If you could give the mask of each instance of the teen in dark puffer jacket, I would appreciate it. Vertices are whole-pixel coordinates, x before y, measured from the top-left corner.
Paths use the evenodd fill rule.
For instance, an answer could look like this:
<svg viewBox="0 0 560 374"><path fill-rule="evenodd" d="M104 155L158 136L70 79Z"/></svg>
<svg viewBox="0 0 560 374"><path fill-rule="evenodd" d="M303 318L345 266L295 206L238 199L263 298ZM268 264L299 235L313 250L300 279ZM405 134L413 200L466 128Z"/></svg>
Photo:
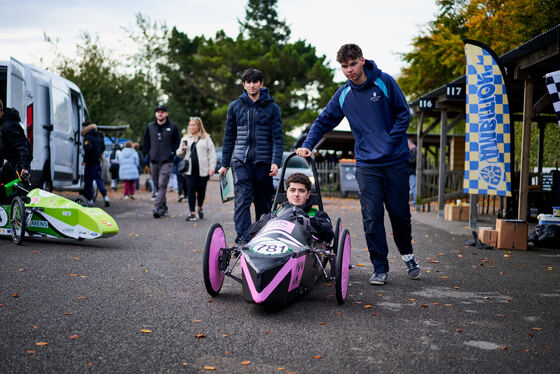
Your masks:
<svg viewBox="0 0 560 374"><path fill-rule="evenodd" d="M234 221L237 234L236 243L246 242L251 239L248 230L251 223L250 205L254 201L256 218L271 211L273 190L272 177L277 174L278 168L281 164L283 149L283 136L280 109L263 85L263 73L256 69L248 69L243 73L242 78L244 92L238 99L231 103L228 109L222 152L222 166L218 171L223 177L231 164L235 177L235 204Z"/></svg>
<svg viewBox="0 0 560 374"><path fill-rule="evenodd" d="M104 143L103 138L97 130L97 125L88 119L82 125L82 131L81 133L84 138L83 142L84 146L84 163L85 167L84 176L84 195L88 201L89 205L93 205L93 181L95 180L97 186L104 199L105 207L111 206L109 200L102 176L101 162L104 148Z"/></svg>

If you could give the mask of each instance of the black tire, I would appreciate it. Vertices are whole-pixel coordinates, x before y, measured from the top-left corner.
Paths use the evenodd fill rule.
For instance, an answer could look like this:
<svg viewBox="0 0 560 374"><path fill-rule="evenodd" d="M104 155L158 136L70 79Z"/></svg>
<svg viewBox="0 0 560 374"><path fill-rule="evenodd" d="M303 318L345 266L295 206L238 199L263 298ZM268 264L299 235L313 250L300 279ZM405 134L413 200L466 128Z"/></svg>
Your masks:
<svg viewBox="0 0 560 374"><path fill-rule="evenodd" d="M221 289L226 274L220 270L219 256L222 249L226 247L226 241L225 234L222 227L219 223L214 223L209 229L207 234L203 259L203 274L205 286L208 293L212 296L217 296Z"/></svg>
<svg viewBox="0 0 560 374"><path fill-rule="evenodd" d="M12 201L10 208L10 224L12 239L14 243L19 245L22 244L23 239L25 234L26 225L26 221L24 205L22 199L17 195Z"/></svg>
<svg viewBox="0 0 560 374"><path fill-rule="evenodd" d="M350 234L347 228L345 229L340 236L337 252L335 268L335 276L336 280L335 285L336 297L338 304L342 304L346 301L350 267L351 253L351 247Z"/></svg>
<svg viewBox="0 0 560 374"><path fill-rule="evenodd" d="M89 207L89 204L87 200L84 196L79 195L74 199L74 203L75 202L80 205L84 207Z"/></svg>
<svg viewBox="0 0 560 374"><path fill-rule="evenodd" d="M333 247L334 245L335 250L337 250L337 248L339 241L339 237L342 230L342 221L340 217L337 217L335 221L334 234Z"/></svg>

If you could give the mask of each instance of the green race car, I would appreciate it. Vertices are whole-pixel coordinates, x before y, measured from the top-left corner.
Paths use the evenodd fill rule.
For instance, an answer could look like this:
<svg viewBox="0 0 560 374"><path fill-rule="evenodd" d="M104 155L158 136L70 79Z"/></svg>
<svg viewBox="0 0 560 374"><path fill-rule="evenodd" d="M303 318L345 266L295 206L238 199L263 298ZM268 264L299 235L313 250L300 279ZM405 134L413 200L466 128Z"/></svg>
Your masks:
<svg viewBox="0 0 560 374"><path fill-rule="evenodd" d="M20 244L25 236L32 237L67 238L81 240L112 236L118 233L118 226L115 220L101 208L88 208L86 199L80 196L74 201L58 195L37 188L29 191L24 187L25 183L18 179L0 186L0 192L4 202L11 202L7 204L0 204L0 235L10 235L15 244Z"/></svg>

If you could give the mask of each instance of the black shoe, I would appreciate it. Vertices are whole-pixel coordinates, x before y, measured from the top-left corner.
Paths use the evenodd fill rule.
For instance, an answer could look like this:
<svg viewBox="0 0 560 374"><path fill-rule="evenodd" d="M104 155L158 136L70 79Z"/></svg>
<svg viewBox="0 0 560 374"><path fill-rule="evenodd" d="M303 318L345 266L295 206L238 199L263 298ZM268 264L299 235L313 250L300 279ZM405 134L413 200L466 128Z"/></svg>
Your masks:
<svg viewBox="0 0 560 374"><path fill-rule="evenodd" d="M104 201L104 206L106 207L110 207L110 202L108 201Z"/></svg>
<svg viewBox="0 0 560 374"><path fill-rule="evenodd" d="M193 214L191 213L190 215L186 217L186 220L189 221L196 221L197 219L197 217Z"/></svg>
<svg viewBox="0 0 560 374"><path fill-rule="evenodd" d="M204 214L201 208L200 210L199 208L198 212L198 216L201 220L202 219L204 218Z"/></svg>
<svg viewBox="0 0 560 374"><path fill-rule="evenodd" d="M409 277L412 279L416 279L420 278L421 272L420 268L414 257L413 257L408 260L409 261L404 261L406 265Z"/></svg>
<svg viewBox="0 0 560 374"><path fill-rule="evenodd" d="M177 202L182 202L184 200L184 196L180 195L177 200Z"/></svg>
<svg viewBox="0 0 560 374"><path fill-rule="evenodd" d="M156 218L160 218L161 216L160 212L158 210L154 210L153 213L153 217Z"/></svg>

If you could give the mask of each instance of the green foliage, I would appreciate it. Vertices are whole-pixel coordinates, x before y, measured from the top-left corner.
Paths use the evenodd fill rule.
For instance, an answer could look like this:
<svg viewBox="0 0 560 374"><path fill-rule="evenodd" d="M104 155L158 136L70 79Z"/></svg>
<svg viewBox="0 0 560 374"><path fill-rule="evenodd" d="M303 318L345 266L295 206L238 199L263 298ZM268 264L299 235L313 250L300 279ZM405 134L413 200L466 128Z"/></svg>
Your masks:
<svg viewBox="0 0 560 374"><path fill-rule="evenodd" d="M78 44L77 58L73 59L58 53L58 62L55 70L62 76L77 84L83 93L91 120L100 125L116 125L129 124L130 128L125 135L135 140L140 140L147 121L152 118L158 95L157 89L150 81L144 72L124 73L118 71L119 63L110 56L98 43L98 38L86 32L81 35L82 43Z"/></svg>
<svg viewBox="0 0 560 374"><path fill-rule="evenodd" d="M560 0L450 0L437 0L440 10L435 20L429 23L426 30L412 40L413 51L401 55L408 65L402 70L398 83L406 95L411 98L417 97L438 87L465 73L464 45L462 40L466 38L478 40L488 45L499 55L514 48L535 36L560 23Z"/></svg>
<svg viewBox="0 0 560 374"><path fill-rule="evenodd" d="M162 78L162 89L169 94L168 104L170 115L182 126L186 126L189 117L196 115L203 119L205 127L212 135L215 142L222 143L228 105L243 93L240 77L245 69L253 67L262 70L264 74L264 83L282 110L283 128L285 133L298 126L312 122L321 107L325 106L337 87L333 82L334 71L327 67L325 56L317 56L316 49L301 39L293 43L287 43L290 31L284 22L278 21L275 9L276 1L250 1L247 10L247 19L241 23L241 33L235 38L229 37L222 31L218 31L213 39L198 35L192 38L175 28L171 30L168 45L167 63L158 65Z"/></svg>

